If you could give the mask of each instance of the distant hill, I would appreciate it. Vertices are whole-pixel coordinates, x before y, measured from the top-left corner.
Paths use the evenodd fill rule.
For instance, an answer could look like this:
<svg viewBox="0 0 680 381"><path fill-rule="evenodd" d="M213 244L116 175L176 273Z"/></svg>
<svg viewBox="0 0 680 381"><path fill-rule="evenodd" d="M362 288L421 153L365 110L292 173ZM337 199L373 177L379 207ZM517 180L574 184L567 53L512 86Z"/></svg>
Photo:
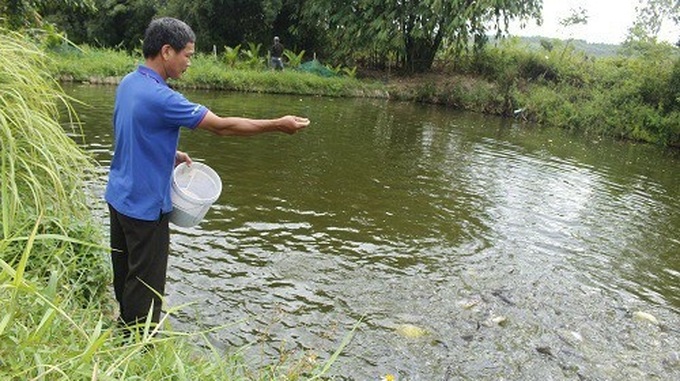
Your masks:
<svg viewBox="0 0 680 381"><path fill-rule="evenodd" d="M622 45L616 44L594 43L589 43L583 40L575 39L570 41L575 50L581 51L590 56L597 57L608 57L617 55ZM520 40L532 49L540 50L543 49L541 45L541 40L551 42L555 45L568 43L564 40L535 36L533 37L518 37Z"/></svg>
<svg viewBox="0 0 680 381"><path fill-rule="evenodd" d="M616 56L619 52L621 45L617 44L593 43L589 43L583 40L573 39L575 40L571 40L571 45L575 50L584 52L586 55L599 58ZM546 41L551 43L556 48L563 46L569 41L560 39L537 36L528 37L514 36L512 37L519 39L520 43L526 45L529 49L539 51L544 49L542 46L541 41ZM489 37L489 41L493 43L495 39L494 37Z"/></svg>

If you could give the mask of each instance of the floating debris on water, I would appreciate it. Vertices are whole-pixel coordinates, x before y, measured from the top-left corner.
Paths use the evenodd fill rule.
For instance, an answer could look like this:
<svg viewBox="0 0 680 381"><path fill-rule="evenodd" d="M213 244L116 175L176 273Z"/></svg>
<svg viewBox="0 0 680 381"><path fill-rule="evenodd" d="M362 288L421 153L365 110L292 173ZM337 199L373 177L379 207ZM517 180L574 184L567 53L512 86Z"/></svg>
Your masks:
<svg viewBox="0 0 680 381"><path fill-rule="evenodd" d="M646 321L654 324L657 325L659 324L658 320L652 315L648 313L641 311L637 311L633 313L633 319L641 322Z"/></svg>
<svg viewBox="0 0 680 381"><path fill-rule="evenodd" d="M499 326L503 327L508 324L507 323L508 321L507 317L501 315L497 316L493 315L487 319L482 323L481 324L486 327L490 327L498 325Z"/></svg>
<svg viewBox="0 0 680 381"><path fill-rule="evenodd" d="M503 326L505 326L506 325L508 321L507 317L503 316L496 316L492 318L491 317L491 322L498 325Z"/></svg>
<svg viewBox="0 0 680 381"><path fill-rule="evenodd" d="M428 335L428 331L420 327L410 324L401 324L395 327L396 332L400 335L407 338L419 338Z"/></svg>
<svg viewBox="0 0 680 381"><path fill-rule="evenodd" d="M477 298L473 298L475 299L468 299L459 301L458 304L464 309L468 310L473 308L481 303L481 300Z"/></svg>
<svg viewBox="0 0 680 381"><path fill-rule="evenodd" d="M563 330L558 330L557 335L560 339L571 347L575 347L579 345L584 342L584 339L580 332L575 331Z"/></svg>
<svg viewBox="0 0 680 381"><path fill-rule="evenodd" d="M535 348L537 352L541 353L542 354L547 355L552 357L553 356L552 349L548 346L539 346Z"/></svg>
<svg viewBox="0 0 680 381"><path fill-rule="evenodd" d="M500 290L493 290L491 294L497 297L504 302L509 305L514 306L515 304L509 297L505 295L505 290L504 290L498 289Z"/></svg>
<svg viewBox="0 0 680 381"><path fill-rule="evenodd" d="M573 338L578 342L583 342L583 337L579 332L571 331L570 333Z"/></svg>

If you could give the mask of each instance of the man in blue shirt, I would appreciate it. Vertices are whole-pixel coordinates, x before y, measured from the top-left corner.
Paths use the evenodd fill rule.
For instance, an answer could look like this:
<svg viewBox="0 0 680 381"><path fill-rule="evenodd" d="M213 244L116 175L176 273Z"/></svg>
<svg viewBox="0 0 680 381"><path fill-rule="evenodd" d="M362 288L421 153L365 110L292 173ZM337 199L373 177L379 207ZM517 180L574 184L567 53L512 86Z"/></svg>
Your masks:
<svg viewBox="0 0 680 381"><path fill-rule="evenodd" d="M110 213L112 259L115 295L120 307L120 320L123 325L130 326L145 321L150 312L153 323L160 321L161 299L164 293L169 247L169 214L172 210L170 191L173 168L181 162L192 163L187 153L177 151L180 128L201 129L223 136L230 135L246 136L278 131L293 134L310 124L308 119L289 115L274 119L254 119L234 117L219 117L204 106L190 102L182 94L171 89L165 81L170 78L178 79L190 65L190 60L194 52L195 34L187 24L174 18L159 18L151 22L146 30L143 45L144 64L126 76L117 88L113 115L114 133L114 150L105 197Z"/></svg>

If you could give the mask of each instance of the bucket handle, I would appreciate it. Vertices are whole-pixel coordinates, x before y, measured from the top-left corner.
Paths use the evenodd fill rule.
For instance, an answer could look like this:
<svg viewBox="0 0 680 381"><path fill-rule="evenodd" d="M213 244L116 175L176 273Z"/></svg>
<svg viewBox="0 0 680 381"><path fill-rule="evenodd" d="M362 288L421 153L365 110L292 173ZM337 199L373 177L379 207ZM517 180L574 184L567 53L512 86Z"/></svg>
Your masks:
<svg viewBox="0 0 680 381"><path fill-rule="evenodd" d="M196 175L197 171L192 169L190 169L191 173L190 179L185 187L183 187L184 190L189 189Z"/></svg>

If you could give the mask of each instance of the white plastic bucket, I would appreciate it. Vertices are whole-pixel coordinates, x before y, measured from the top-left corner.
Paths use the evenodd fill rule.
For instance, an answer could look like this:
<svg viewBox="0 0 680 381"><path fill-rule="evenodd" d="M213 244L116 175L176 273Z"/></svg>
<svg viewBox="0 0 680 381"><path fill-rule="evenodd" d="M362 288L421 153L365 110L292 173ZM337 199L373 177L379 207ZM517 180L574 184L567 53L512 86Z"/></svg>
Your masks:
<svg viewBox="0 0 680 381"><path fill-rule="evenodd" d="M220 177L213 169L206 165L194 161L190 167L183 163L179 164L174 170L171 191L171 198L173 206L173 210L170 216L170 222L178 226L185 227L189 227L197 225L203 218L212 205L218 198L222 190L222 185Z"/></svg>

